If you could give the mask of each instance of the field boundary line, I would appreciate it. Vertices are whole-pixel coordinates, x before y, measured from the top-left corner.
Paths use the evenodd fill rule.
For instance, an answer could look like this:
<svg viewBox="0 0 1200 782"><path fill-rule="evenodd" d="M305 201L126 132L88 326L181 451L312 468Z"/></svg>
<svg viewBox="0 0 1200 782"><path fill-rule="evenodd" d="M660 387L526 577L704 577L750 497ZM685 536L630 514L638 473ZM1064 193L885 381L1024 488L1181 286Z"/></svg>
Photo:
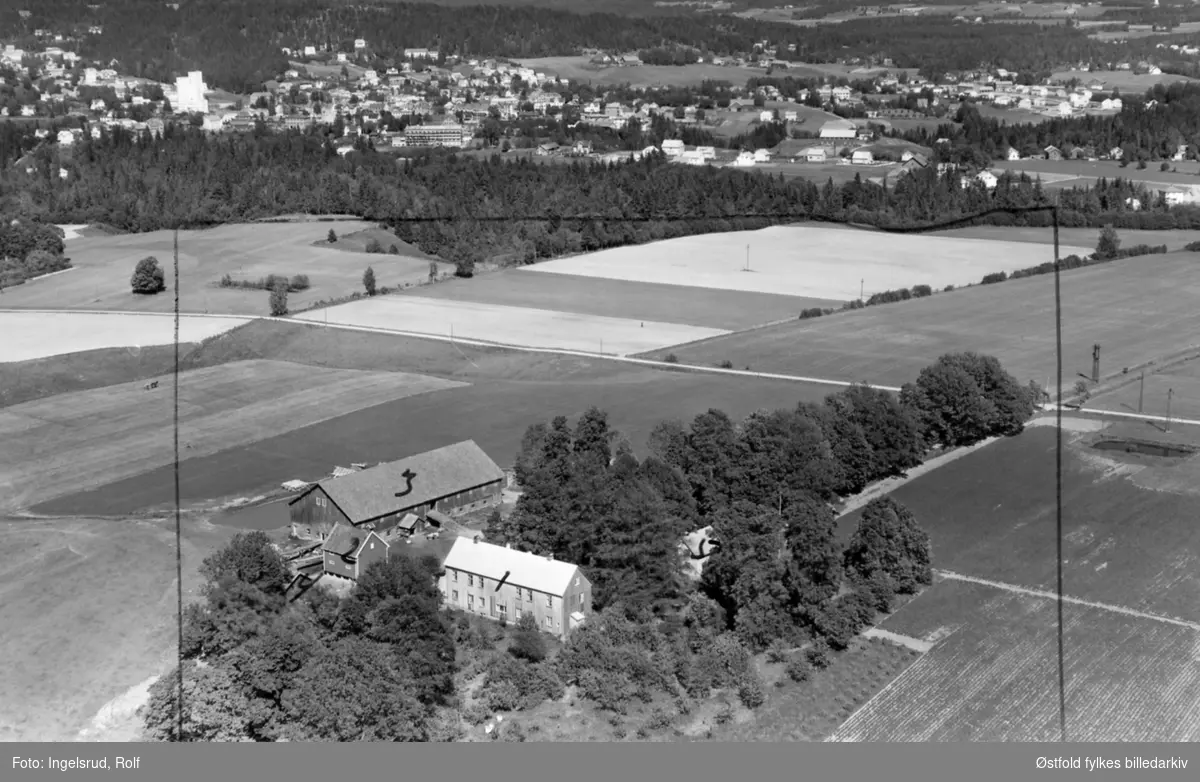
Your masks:
<svg viewBox="0 0 1200 782"><path fill-rule="evenodd" d="M1064 407L1063 411L1073 415L1090 414L1100 416L1111 416L1139 420L1170 422L1174 424L1193 425L1200 425L1200 419L1186 419L1173 416L1169 419L1164 416L1098 409ZM1047 405L1046 409L1052 413L1055 409L1054 405Z"/></svg>
<svg viewBox="0 0 1200 782"><path fill-rule="evenodd" d="M534 347L446 335L334 323L326 324L319 320L300 320L286 318L261 318L281 322L286 322L307 327L334 328L370 333L380 333L457 344L505 349L521 352L599 359L652 367L665 370L687 372L703 372L735 376L760 378L839 387L850 387L863 381L856 382L781 374L767 373L659 361L632 356L555 348ZM900 388L871 384L873 388L898 393Z"/></svg>
<svg viewBox="0 0 1200 782"><path fill-rule="evenodd" d="M0 308L0 314L31 314L64 315L74 314L140 316L167 318L174 318L174 314L170 312L149 312L114 310L96 310L62 309L58 310L34 308ZM262 316L192 312L181 311L180 315L184 318L198 317L205 318L231 319L249 321L264 319Z"/></svg>
<svg viewBox="0 0 1200 782"><path fill-rule="evenodd" d="M1121 614L1135 618L1150 620L1200 631L1200 623L1165 616L1116 605L1081 599L1064 595L1061 599L1067 603ZM1049 591L1029 588L1007 583L970 576L950 571L935 569L934 574L942 579L976 584L1019 594L1053 600L1058 600L1058 594Z"/></svg>

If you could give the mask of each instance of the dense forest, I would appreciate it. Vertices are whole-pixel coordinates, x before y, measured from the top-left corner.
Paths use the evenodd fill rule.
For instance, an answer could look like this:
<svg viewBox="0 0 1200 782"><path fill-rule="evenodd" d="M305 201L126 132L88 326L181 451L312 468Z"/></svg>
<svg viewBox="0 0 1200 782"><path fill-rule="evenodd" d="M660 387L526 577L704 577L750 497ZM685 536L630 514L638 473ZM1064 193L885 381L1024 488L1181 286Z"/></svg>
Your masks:
<svg viewBox="0 0 1200 782"><path fill-rule="evenodd" d="M78 54L104 61L118 60L130 74L166 82L188 69L202 69L208 84L238 92L253 91L288 68L280 47L296 49L308 45L352 51L355 38L367 39L370 53L383 58L402 58L404 48L434 48L445 55L532 57L572 55L589 48L625 52L670 46L722 53L748 51L755 41L781 34L789 26L722 17L677 14L635 18L609 13L580 14L530 6L504 7L481 5L446 7L425 3L391 3L373 6L351 5L321 0L265 0L249 3L232 0L184 0L177 7L154 0L133 0L103 4L94 10L83 0L45 0L31 5L31 17L20 17L15 7L0 11L0 29L16 31L32 43L31 33L38 28L81 31ZM86 35L89 25L101 25L102 35Z"/></svg>
<svg viewBox="0 0 1200 782"><path fill-rule="evenodd" d="M527 615L510 627L440 607L437 558L397 555L368 569L345 598L320 587L288 596L288 569L264 532L244 533L203 562L204 600L185 609L182 651L183 735L175 718L178 669L156 681L142 714L147 739L207 741L446 741L461 738L463 724L480 725L492 716L562 699L567 686L610 717L619 739L632 706L654 706L638 737L666 728L719 690L730 691L749 709L764 703L763 683L751 655L762 650L788 662L788 676L802 682L904 595L932 582L931 542L912 512L889 496L869 501L849 539L841 543L829 501L919 464L930 445L959 445L1020 432L1033 411L1036 389L1022 387L992 358L969 353L944 355L898 396L860 384L790 410L758 411L737 424L721 410L709 410L690 422L664 421L652 432L649 457L639 460L602 410L591 408L572 426L564 416L529 427L514 464L523 492L509 518L494 512L488 526L489 539L578 563L594 583L594 614L555 652ZM698 584L686 575L680 537L701 526L710 527L713 547ZM526 740L518 719L492 725L493 739Z"/></svg>

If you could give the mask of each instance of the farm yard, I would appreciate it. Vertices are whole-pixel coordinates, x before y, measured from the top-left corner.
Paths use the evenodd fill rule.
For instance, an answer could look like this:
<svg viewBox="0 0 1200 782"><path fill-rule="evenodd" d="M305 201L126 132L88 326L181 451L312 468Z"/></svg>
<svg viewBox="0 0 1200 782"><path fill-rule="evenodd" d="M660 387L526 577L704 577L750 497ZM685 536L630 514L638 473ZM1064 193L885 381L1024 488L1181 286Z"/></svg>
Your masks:
<svg viewBox="0 0 1200 782"><path fill-rule="evenodd" d="M57 396L8 407L0 412L0 439L7 445L0 456L0 492L11 507L22 507L65 494L108 484L171 463L173 452L172 425L172 378L166 375L155 390L145 390L141 381ZM414 395L458 387L464 384L420 375L315 368L288 363L256 360L237 362L183 373L180 377L180 441L183 459L199 458L351 412Z"/></svg>
<svg viewBox="0 0 1200 782"><path fill-rule="evenodd" d="M740 418L759 408L792 407L801 400L818 401L837 387L665 370L591 359L521 353L389 335L259 321L188 356L187 366L215 366L230 360L261 358L350 369L370 367L379 373L394 368L471 384L361 408L352 413L281 433L262 427L237 445L211 455L191 457L181 465L181 493L186 505L260 494L290 479L314 480L328 474L334 465L398 459L460 440L473 439L499 464L509 464L528 425L559 415L576 416L594 404L609 412L612 425L624 433L636 450L643 450L648 432L663 419L678 417L686 420L714 406ZM34 506L34 513L120 515L173 503L173 468L145 466L148 472ZM61 465L66 456L42 448L42 462ZM160 421L155 431L167 438L170 427ZM291 410L276 400L277 408Z"/></svg>
<svg viewBox="0 0 1200 782"><path fill-rule="evenodd" d="M605 317L567 312L413 296L364 299L296 316L297 320L480 340L502 345L562 349L625 355L729 333L724 330L657 322Z"/></svg>
<svg viewBox="0 0 1200 782"><path fill-rule="evenodd" d="M860 281L865 280L866 294L924 283L936 288L978 282L984 274L1004 270L1009 271L1041 262L1027 245L919 236L887 236L887 257L880 256L881 236L877 233L847 229L804 226L778 226L755 231L720 233L666 240L636 247L615 248L523 267L522 273L553 273L661 284L680 284L725 290L781 294L846 301L860 296ZM1063 254L1090 254L1090 248L1063 248ZM745 271L748 245L750 272Z"/></svg>
<svg viewBox="0 0 1200 782"><path fill-rule="evenodd" d="M907 635L944 634L926 654L847 721L833 734L834 741L1055 741L1058 736L1056 601L958 581L941 581L883 623L883 628ZM1195 659L1198 629L1128 616L1100 608L1069 605L1064 608L1068 735L1071 741L1200 741L1200 668Z"/></svg>
<svg viewBox="0 0 1200 782"><path fill-rule="evenodd" d="M145 680L148 675L168 670L175 653L175 551L174 523L127 520L118 523L91 518L46 520L0 520L0 621L8 630L0 641L0 651L6 662L0 673L0 741L73 741L103 706ZM233 532L190 523L183 528L182 551L185 600L196 596L200 583L199 566L203 558L228 540ZM133 734L102 734L103 738L131 741Z"/></svg>
<svg viewBox="0 0 1200 782"><path fill-rule="evenodd" d="M1021 383L1032 379L1046 386L1055 369L1052 277L1037 276L938 294L929 297L762 328L671 349L681 363L707 365L723 359L758 370L896 386L914 380L921 369L942 353L969 350L995 355ZM1103 345L1106 375L1191 347L1200 331L1200 316L1194 305L1200 293L1200 268L1193 253L1176 253L1131 258L1062 274L1063 333L1066 383L1073 386L1077 372L1090 371L1091 347L1096 343ZM1011 265L1032 265L1049 259L1045 249ZM1154 317L1147 316L1146 301L1153 301ZM1082 251L1062 249L1063 255ZM661 358L662 350L648 355Z"/></svg>
<svg viewBox="0 0 1200 782"><path fill-rule="evenodd" d="M528 274L517 268L476 275L469 279L454 278L438 284L403 292L424 299L438 299L525 308L539 308L551 303L557 309L578 314L643 321L660 319L670 323L727 330L736 330L797 316L803 308L840 306L840 302L774 294L713 289L681 285L644 283L555 273Z"/></svg>
<svg viewBox="0 0 1200 782"><path fill-rule="evenodd" d="M135 357L141 348L174 344L174 320L173 316L129 313L45 312L10 311L0 311L0 331L6 336L0 347L0 363L23 361L109 348L124 348ZM228 331L245 323L247 319L234 317L181 316L179 340L183 343L197 342ZM4 294L6 306L14 293L11 289Z"/></svg>
<svg viewBox="0 0 1200 782"><path fill-rule="evenodd" d="M308 275L312 287L289 295L289 306L294 310L362 290L362 274L368 265L373 266L380 288L422 283L429 278L428 257L364 253L351 236L346 249L313 244L324 242L331 228L340 236L366 231L380 233L373 224L357 220L323 222L229 224L209 229L179 231L180 307L182 312L245 315L267 315L267 292L217 286L225 273L237 281L256 281L270 274L287 276ZM157 231L140 234L84 236L66 241L66 252L75 269L4 290L5 308L104 310L171 312L174 306L173 231ZM133 295L129 281L139 259L154 255L165 271L167 291L156 295ZM453 270L451 265L442 265L444 272ZM397 238L391 242L407 249Z"/></svg>

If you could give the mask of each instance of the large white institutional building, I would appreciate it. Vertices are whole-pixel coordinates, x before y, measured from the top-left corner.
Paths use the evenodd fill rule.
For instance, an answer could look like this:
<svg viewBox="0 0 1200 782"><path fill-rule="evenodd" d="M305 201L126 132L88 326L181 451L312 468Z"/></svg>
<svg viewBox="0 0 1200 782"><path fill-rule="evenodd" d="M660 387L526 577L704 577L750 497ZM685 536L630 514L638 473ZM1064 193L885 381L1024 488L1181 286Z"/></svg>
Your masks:
<svg viewBox="0 0 1200 782"><path fill-rule="evenodd" d="M202 113L208 113L208 102L204 95L208 89L203 80L202 71L192 71L185 77L176 77L176 88L177 96L174 108L176 112L187 113L197 112Z"/></svg>

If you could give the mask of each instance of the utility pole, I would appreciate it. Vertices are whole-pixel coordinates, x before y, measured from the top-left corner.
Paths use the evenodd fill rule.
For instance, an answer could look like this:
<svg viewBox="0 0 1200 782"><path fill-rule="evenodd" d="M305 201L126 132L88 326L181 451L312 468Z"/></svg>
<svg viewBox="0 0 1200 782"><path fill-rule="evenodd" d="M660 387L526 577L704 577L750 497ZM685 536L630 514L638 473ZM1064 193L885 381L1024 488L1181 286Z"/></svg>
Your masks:
<svg viewBox="0 0 1200 782"><path fill-rule="evenodd" d="M1171 421L1171 403L1173 395L1173 389L1168 389L1167 400L1166 423L1166 431L1170 433Z"/></svg>
<svg viewBox="0 0 1200 782"><path fill-rule="evenodd" d="M1140 415L1143 411L1144 390L1145 371L1141 371L1139 394L1138 412Z"/></svg>
<svg viewBox="0 0 1200 782"><path fill-rule="evenodd" d="M860 280L860 301L864 299L865 291L865 277Z"/></svg>
<svg viewBox="0 0 1200 782"><path fill-rule="evenodd" d="M748 271L750 270L750 246L751 245L747 244L746 249L746 259L745 270Z"/></svg>
<svg viewBox="0 0 1200 782"><path fill-rule="evenodd" d="M1099 383L1100 377L1100 345L1096 343L1093 347L1092 383Z"/></svg>

